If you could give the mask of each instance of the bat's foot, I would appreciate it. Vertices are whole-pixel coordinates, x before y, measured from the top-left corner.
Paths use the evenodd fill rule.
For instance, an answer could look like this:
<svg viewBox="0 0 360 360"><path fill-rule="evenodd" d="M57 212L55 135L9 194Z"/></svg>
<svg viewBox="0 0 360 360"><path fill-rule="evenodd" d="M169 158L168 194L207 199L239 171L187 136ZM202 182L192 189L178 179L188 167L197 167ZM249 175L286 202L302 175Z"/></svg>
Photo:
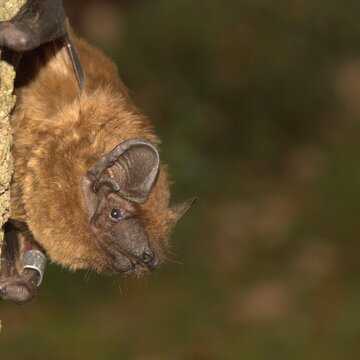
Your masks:
<svg viewBox="0 0 360 360"><path fill-rule="evenodd" d="M0 299L11 301L17 304L23 304L31 302L35 297L36 293L35 289L31 288L27 282L20 278L16 278L10 277L11 278L0 279Z"/></svg>
<svg viewBox="0 0 360 360"><path fill-rule="evenodd" d="M31 302L35 297L36 293L37 285L40 275L36 270L30 269L25 269L21 275L17 275L13 276L0 278L0 299L11 301L17 304L23 304Z"/></svg>

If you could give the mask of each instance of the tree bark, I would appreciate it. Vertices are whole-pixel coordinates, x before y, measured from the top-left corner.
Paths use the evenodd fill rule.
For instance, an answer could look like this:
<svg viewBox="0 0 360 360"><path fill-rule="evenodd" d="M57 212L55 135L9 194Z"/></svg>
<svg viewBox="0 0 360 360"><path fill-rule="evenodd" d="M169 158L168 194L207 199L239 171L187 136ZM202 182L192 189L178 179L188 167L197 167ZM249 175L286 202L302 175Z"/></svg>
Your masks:
<svg viewBox="0 0 360 360"><path fill-rule="evenodd" d="M1 48L0 50L0 256L1 254L1 247L4 235L3 230L3 226L10 216L10 183L13 170L13 163L10 148L12 141L10 126L10 113L15 103L15 96L12 94L13 90L13 84L15 76L15 68L6 62L1 60ZM12 18L26 1L24 0L0 0L0 21L4 21Z"/></svg>

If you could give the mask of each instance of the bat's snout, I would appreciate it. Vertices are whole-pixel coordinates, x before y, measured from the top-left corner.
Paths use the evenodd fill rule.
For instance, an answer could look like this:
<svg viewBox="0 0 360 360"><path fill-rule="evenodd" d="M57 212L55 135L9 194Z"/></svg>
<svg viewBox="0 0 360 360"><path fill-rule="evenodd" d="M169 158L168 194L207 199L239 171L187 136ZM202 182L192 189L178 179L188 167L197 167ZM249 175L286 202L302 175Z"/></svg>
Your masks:
<svg viewBox="0 0 360 360"><path fill-rule="evenodd" d="M129 253L119 252L115 255L114 264L115 270L123 275L128 276L139 274L149 271L154 271L160 267L160 258L149 248L147 248L139 254Z"/></svg>

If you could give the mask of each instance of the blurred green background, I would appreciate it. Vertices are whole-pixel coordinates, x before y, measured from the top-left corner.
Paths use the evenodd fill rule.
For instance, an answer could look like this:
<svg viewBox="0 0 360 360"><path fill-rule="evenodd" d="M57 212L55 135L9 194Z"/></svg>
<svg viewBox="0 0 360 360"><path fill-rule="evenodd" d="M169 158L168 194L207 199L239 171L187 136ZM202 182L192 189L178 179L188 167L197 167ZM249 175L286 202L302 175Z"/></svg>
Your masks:
<svg viewBox="0 0 360 360"><path fill-rule="evenodd" d="M175 0L71 1L66 2L69 16L78 32L105 50L118 64L121 76L130 89L135 101L153 121L162 139L162 160L168 163L174 180L173 197L175 202L197 195L198 201L177 227L172 239L171 259L157 273L140 280L109 278L83 272L71 273L50 264L35 303L21 307L3 302L0 308L3 329L0 336L0 359L122 359L151 360L180 359L309 360L358 359L360 348L360 164L360 6L358 1L262 0Z"/></svg>

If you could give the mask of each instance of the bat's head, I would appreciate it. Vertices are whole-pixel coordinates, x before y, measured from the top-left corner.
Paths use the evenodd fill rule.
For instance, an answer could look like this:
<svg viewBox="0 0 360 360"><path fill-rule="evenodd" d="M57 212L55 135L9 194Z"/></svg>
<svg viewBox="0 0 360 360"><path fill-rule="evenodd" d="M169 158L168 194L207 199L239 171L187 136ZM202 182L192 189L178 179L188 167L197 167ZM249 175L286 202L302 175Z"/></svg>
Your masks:
<svg viewBox="0 0 360 360"><path fill-rule="evenodd" d="M158 151L149 141L138 139L132 139L121 143L108 153L102 156L89 171L84 174L82 181L82 191L90 229L101 250L105 254L102 266L102 271L120 273L124 275L136 275L157 269L162 261L169 231L176 222L191 206L192 200L170 207L168 206L169 192L167 188L159 177L160 164Z"/></svg>

